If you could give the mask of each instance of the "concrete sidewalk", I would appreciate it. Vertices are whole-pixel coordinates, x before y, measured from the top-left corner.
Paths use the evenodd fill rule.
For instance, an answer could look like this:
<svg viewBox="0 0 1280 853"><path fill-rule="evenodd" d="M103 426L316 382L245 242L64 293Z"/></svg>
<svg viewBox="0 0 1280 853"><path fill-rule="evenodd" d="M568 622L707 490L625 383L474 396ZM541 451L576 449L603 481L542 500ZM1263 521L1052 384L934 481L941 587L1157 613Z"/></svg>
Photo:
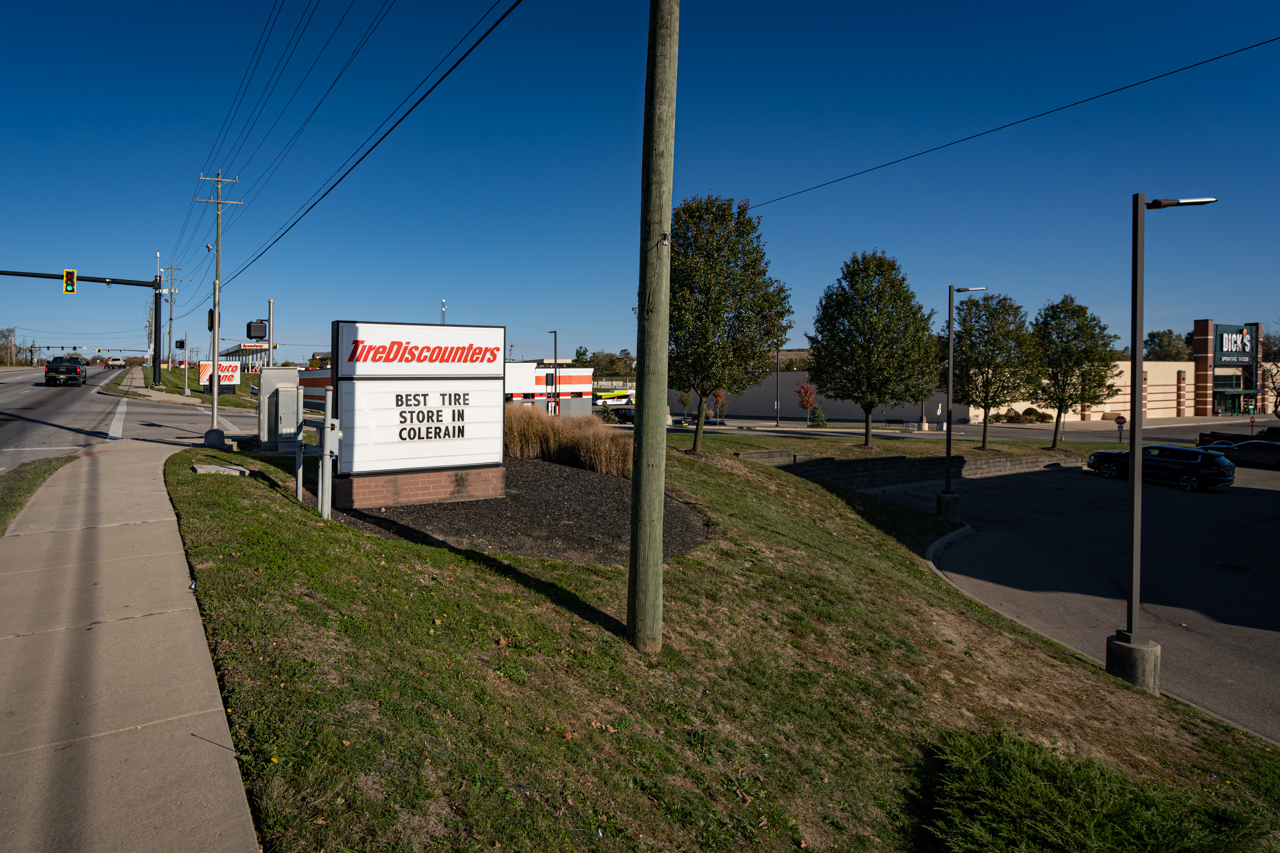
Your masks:
<svg viewBox="0 0 1280 853"><path fill-rule="evenodd" d="M126 368L127 372L119 387L120 392L128 392L148 399L171 404L200 407L205 405L199 398L150 389L147 384L149 375L145 369L141 367ZM100 392L110 394L114 392L103 388ZM192 391L199 391L193 382ZM195 379L198 383L198 370Z"/></svg>
<svg viewBox="0 0 1280 853"><path fill-rule="evenodd" d="M0 851L258 851L258 847L179 533L162 477L163 461L181 446L123 439L94 447L56 473L29 501L0 543Z"/></svg>

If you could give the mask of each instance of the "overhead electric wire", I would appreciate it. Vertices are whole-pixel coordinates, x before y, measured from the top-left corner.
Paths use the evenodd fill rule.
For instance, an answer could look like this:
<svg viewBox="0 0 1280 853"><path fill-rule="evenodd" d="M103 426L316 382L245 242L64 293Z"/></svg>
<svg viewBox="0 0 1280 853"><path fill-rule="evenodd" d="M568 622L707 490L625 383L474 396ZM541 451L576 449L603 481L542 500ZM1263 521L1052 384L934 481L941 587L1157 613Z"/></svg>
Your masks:
<svg viewBox="0 0 1280 853"><path fill-rule="evenodd" d="M253 193L252 197L246 199L245 204L234 210L224 233L234 225L253 201L260 195L294 147L298 140L328 96L354 61L395 4L395 0L384 0L384 3L325 92L293 135L260 176L245 190L245 194ZM262 186L258 187L260 181Z"/></svg>
<svg viewBox="0 0 1280 853"><path fill-rule="evenodd" d="M245 71L229 106L228 111L204 161L204 172L212 165L214 152L219 147L219 141L230 122L233 110L240 96L241 89L245 88L251 71L255 66L255 58L260 50L264 47L266 38L272 25L273 17L276 13L276 4L283 0L275 0L261 31L255 48L246 65ZM186 230L195 202L195 198L199 193L200 182L198 178L183 223L170 254L170 262L172 263ZM198 222L195 229L198 233L199 227Z"/></svg>
<svg viewBox="0 0 1280 853"><path fill-rule="evenodd" d="M397 0L385 0L382 5L323 94L294 134L259 177L246 189L245 194L253 193L242 205L236 206L223 230L224 235L231 230L254 200L260 195L296 144L301 135L326 99L377 30ZM195 237L194 233L183 251L184 258L181 263L189 262L193 249L192 244ZM326 48L354 4L352 0L321 52ZM200 230L197 224L196 233Z"/></svg>
<svg viewBox="0 0 1280 853"><path fill-rule="evenodd" d="M218 146L212 160L206 168L211 171L214 164L220 160L222 148L230 134L230 128L234 125L236 116L248 92L249 85L256 74L257 68L265 52L266 43L270 41L270 37L280 13L283 9L283 0L277 0L278 5L272 8L276 10L274 16L271 20L265 41L261 44L261 49L253 60L248 82L237 95L230 123L226 128L226 132Z"/></svg>
<svg viewBox="0 0 1280 853"><path fill-rule="evenodd" d="M296 97L341 27L354 4L356 0L352 0L344 12L328 38L303 76L295 90L286 103L277 117L241 168L246 169L286 113Z"/></svg>
<svg viewBox="0 0 1280 853"><path fill-rule="evenodd" d="M223 284L228 284L245 271L290 231L317 205L345 179L375 149L429 96L463 63L524 0L516 0L464 53L407 111L389 128L353 164L298 216L273 240L237 269Z"/></svg>
<svg viewBox="0 0 1280 853"><path fill-rule="evenodd" d="M234 166L235 159L251 136L252 132L280 82L318 9L320 0L307 0L294 31L284 48L279 59L255 105L251 110L249 119L233 144L233 150L227 157L228 170L238 173Z"/></svg>
<svg viewBox="0 0 1280 853"><path fill-rule="evenodd" d="M750 206L750 210L790 198L919 157L988 135L1130 89L1219 60L1278 41L1278 36L1133 83L1021 119L1008 123L869 168Z"/></svg>

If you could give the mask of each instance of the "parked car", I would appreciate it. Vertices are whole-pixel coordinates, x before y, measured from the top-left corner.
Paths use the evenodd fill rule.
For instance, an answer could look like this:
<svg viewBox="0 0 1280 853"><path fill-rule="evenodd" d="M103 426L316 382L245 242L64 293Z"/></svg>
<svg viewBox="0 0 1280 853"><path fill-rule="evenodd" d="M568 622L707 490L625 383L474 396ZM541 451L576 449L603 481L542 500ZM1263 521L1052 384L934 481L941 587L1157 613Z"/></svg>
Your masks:
<svg viewBox="0 0 1280 853"><path fill-rule="evenodd" d="M1149 445L1143 448L1143 478L1173 483L1185 491L1196 491L1200 489L1232 485L1235 475L1235 464L1218 449ZM1097 451L1089 455L1087 466L1104 478L1129 478L1129 451Z"/></svg>
<svg viewBox="0 0 1280 853"><path fill-rule="evenodd" d="M1211 447L1236 464L1256 465L1280 470L1280 442L1256 440L1242 442L1232 445Z"/></svg>
<svg viewBox="0 0 1280 853"><path fill-rule="evenodd" d="M109 369L123 369L126 365L124 359L120 357L111 357L107 359L106 366Z"/></svg>

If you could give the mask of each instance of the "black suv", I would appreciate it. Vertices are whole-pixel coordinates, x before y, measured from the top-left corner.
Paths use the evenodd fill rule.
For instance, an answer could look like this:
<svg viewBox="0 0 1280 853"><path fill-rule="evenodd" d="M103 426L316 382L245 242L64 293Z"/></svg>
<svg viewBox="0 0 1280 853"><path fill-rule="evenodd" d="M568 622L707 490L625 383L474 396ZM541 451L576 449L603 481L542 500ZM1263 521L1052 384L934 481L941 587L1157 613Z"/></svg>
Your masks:
<svg viewBox="0 0 1280 853"><path fill-rule="evenodd" d="M1205 447L1195 448L1155 445L1143 447L1143 474L1145 479L1172 482L1185 491L1194 491L1204 488L1232 485L1235 475L1235 464L1219 452ZM1129 451L1097 451L1089 455L1087 465L1105 478L1129 477Z"/></svg>

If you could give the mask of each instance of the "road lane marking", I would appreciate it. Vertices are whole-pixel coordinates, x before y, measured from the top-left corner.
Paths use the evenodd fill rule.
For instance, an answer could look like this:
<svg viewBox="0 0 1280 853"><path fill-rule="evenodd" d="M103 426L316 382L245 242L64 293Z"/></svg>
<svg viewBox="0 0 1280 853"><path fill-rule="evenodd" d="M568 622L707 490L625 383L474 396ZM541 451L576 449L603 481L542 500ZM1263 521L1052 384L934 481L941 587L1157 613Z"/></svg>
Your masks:
<svg viewBox="0 0 1280 853"><path fill-rule="evenodd" d="M83 446L56 446L40 447L18 448L0 448L0 452L18 452L35 451L58 450L80 450L90 445Z"/></svg>
<svg viewBox="0 0 1280 853"><path fill-rule="evenodd" d="M127 398L121 398L115 416L109 429L108 440L121 440L126 410Z"/></svg>

